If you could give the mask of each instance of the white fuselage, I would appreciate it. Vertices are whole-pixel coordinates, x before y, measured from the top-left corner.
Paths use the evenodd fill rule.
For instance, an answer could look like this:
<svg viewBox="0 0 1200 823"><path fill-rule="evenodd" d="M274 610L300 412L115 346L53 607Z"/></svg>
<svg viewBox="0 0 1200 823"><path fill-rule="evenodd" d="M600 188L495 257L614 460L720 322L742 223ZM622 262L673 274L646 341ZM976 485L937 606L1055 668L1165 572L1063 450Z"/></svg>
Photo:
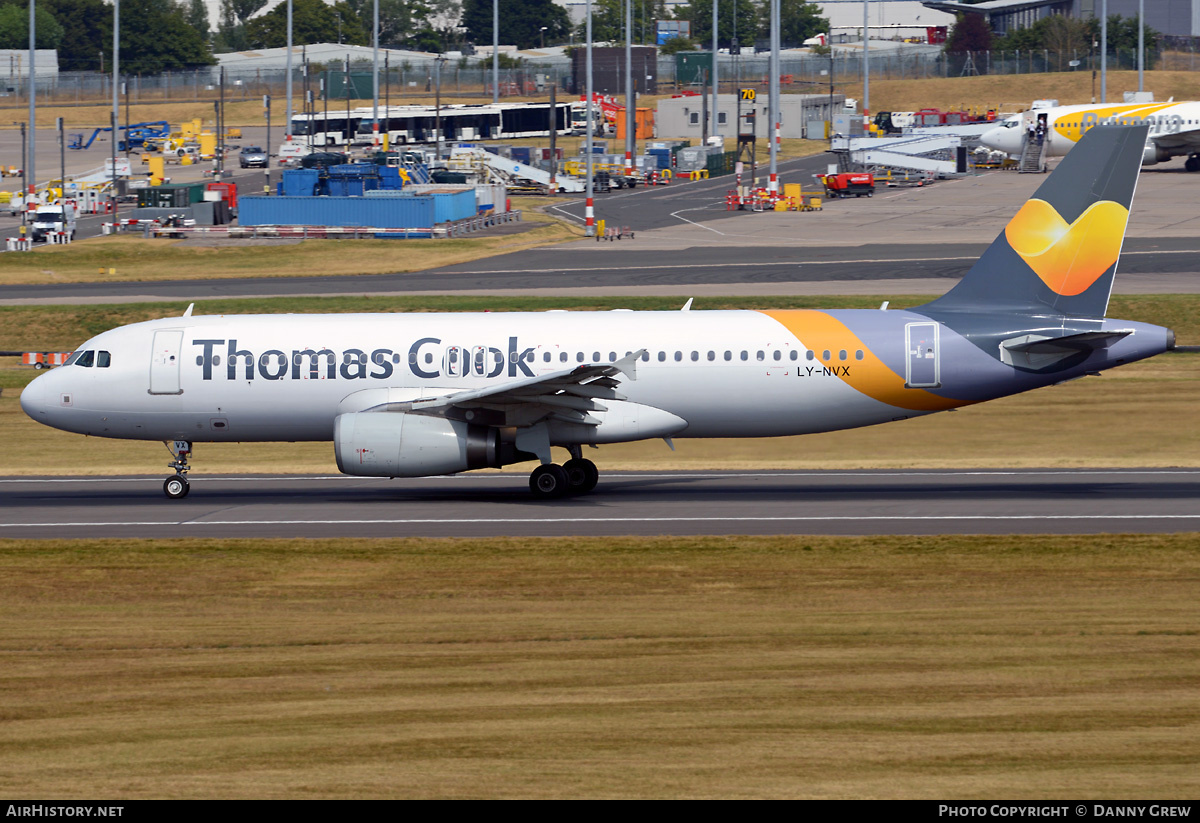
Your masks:
<svg viewBox="0 0 1200 823"><path fill-rule="evenodd" d="M687 421L686 437L787 435L869 424L896 418L897 409L853 389L838 373L864 367L855 350L832 349L826 361L822 341L802 341L771 317L754 311L637 313L616 311L599 313L216 316L177 318L137 324L100 335L80 348L111 353L108 368L68 366L39 378L25 392L33 418L58 428L111 437L166 440L330 440L336 413L357 410L351 396L369 389L387 388L408 399L460 391L597 362L611 362L644 347L649 359L637 362L637 380L622 380L621 391L630 401L668 410ZM903 312L873 313L896 323L898 349L904 345Z"/></svg>

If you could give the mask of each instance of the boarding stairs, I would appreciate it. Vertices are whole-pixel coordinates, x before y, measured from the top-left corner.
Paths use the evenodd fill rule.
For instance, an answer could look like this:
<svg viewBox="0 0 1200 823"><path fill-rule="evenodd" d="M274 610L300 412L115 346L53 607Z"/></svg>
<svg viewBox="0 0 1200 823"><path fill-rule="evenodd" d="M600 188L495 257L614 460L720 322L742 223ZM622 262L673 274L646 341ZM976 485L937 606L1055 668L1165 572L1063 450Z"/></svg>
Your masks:
<svg viewBox="0 0 1200 823"><path fill-rule="evenodd" d="M1046 172L1045 155L1048 140L1039 141L1026 135L1023 143L1022 150L1018 165L1018 173L1042 173Z"/></svg>
<svg viewBox="0 0 1200 823"><path fill-rule="evenodd" d="M526 187L533 185L549 190L551 179L549 171L517 162L511 159L502 157L477 147L454 147L448 165L449 169L473 170L478 171L485 170L490 179L510 187ZM560 192L582 192L585 188L585 181L559 173L555 179L555 186Z"/></svg>
<svg viewBox="0 0 1200 823"><path fill-rule="evenodd" d="M848 152L850 161L862 167L873 167L932 173L943 177L957 174L957 164L954 156L962 141L960 134L934 134L907 135L890 138L844 138L835 142L835 151L842 142Z"/></svg>

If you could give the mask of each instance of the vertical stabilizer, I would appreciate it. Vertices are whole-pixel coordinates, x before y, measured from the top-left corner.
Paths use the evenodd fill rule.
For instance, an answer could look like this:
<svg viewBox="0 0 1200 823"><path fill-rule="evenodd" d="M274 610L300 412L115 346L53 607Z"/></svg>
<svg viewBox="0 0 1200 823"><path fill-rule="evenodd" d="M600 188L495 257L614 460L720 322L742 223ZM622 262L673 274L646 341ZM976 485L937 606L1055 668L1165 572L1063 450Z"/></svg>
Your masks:
<svg viewBox="0 0 1200 823"><path fill-rule="evenodd" d="M959 283L945 295L921 308L931 311L1008 311L1043 314L1048 311L1076 317L1103 318L1106 311L1148 133L1148 126L1096 126L1088 130Z"/></svg>

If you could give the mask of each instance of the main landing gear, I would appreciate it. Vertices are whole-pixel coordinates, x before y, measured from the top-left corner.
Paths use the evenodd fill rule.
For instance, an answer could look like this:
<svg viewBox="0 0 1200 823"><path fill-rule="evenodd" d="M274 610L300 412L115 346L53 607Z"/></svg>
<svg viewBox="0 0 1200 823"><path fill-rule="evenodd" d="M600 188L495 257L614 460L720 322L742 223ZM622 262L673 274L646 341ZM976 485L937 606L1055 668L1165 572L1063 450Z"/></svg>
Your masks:
<svg viewBox="0 0 1200 823"><path fill-rule="evenodd" d="M170 444L166 444L174 459L168 466L176 470L176 474L164 481L163 488L164 494L170 499L181 499L188 495L190 488L186 475L189 470L188 457L193 449L190 441L175 440Z"/></svg>
<svg viewBox="0 0 1200 823"><path fill-rule="evenodd" d="M1188 172L1195 172L1200 171L1200 154L1191 154L1185 162L1185 170Z"/></svg>
<svg viewBox="0 0 1200 823"><path fill-rule="evenodd" d="M531 473L529 484L533 495L540 499L556 499L571 495L582 494L592 491L597 484L599 477L598 469L592 461L581 457L579 447L571 448L572 458L561 466L553 463L540 465Z"/></svg>

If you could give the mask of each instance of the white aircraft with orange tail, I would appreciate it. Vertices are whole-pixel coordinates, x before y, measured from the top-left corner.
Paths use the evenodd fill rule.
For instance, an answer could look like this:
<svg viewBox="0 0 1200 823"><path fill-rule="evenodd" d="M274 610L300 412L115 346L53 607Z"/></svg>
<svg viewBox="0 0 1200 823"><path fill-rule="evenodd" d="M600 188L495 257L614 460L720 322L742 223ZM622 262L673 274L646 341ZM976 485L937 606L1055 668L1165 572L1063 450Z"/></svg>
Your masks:
<svg viewBox="0 0 1200 823"><path fill-rule="evenodd" d="M66 365L32 381L19 398L25 413L48 426L93 436L166 441L174 457L163 491L172 499L188 495L188 459L197 441L278 441L330 441L340 471L358 476L417 477L537 460L528 485L536 496L551 498L592 491L600 474L581 447L654 438L764 437L830 431L922 416L1075 379L1168 351L1176 342L1169 328L1105 317L1138 174L1147 126L1092 128L952 290L927 304L904 310L853 310L264 315L182 316L148 321L107 331L82 344ZM551 448L565 449L571 459L555 464Z"/></svg>
<svg viewBox="0 0 1200 823"><path fill-rule="evenodd" d="M1186 156L1185 169L1190 172L1200 171L1200 102L1168 102L1163 103L1091 104L1036 108L1008 118L979 137L984 146L1016 156L1020 155L1032 125L1036 128L1040 122L1046 144L1045 157L1056 157L1066 155L1091 128L1100 125L1143 125L1149 127L1142 157L1142 165L1153 165L1180 156Z"/></svg>

